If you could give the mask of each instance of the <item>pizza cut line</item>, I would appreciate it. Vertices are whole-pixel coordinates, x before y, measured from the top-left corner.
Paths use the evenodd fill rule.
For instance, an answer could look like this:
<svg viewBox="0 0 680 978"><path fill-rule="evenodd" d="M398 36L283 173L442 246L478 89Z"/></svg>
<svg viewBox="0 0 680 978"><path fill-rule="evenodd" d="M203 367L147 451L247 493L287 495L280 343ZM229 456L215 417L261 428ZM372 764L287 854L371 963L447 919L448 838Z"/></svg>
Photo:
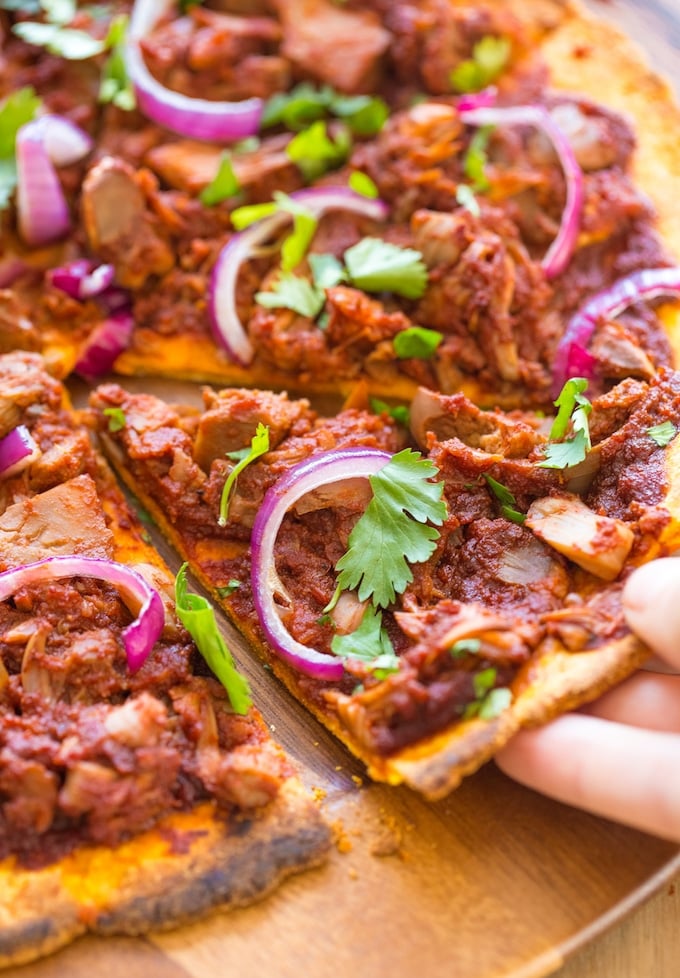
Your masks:
<svg viewBox="0 0 680 978"><path fill-rule="evenodd" d="M246 707L227 649L207 660L227 692L200 662L167 602L171 582L53 379L78 375L92 389L85 420L114 467L214 599L299 700L365 763L372 777L440 799L519 730L587 702L637 668L649 654L623 622L620 591L635 565L678 549L678 326L680 195L676 105L625 39L569 1L531 0L510 11L502 0L346 0L222 0L91 4L0 0L4 50L0 73L2 252L0 259L0 420L20 468L0 474L0 559L17 590L3 598L0 820L6 901L0 904L0 965L44 954L86 929L135 933L261 895L287 873L322 860L329 834L255 710ZM206 383L199 407L125 389L129 375ZM175 594L183 626L207 608L179 576ZM162 600L165 612L159 639L136 648ZM42 737L31 758L15 758L14 735L24 747ZM56 606L69 608L65 633Z"/></svg>

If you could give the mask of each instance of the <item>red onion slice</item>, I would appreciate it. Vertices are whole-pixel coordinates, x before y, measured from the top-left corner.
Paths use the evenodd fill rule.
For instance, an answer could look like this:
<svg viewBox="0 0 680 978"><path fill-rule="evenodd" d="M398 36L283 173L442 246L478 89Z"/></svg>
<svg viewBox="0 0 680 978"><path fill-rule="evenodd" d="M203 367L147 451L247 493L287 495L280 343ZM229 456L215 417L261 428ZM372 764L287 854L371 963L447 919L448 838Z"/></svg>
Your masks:
<svg viewBox="0 0 680 978"><path fill-rule="evenodd" d="M213 101L190 97L168 89L155 79L145 64L139 44L140 40L151 32L158 21L173 5L172 0L137 0L133 7L127 38L125 59L128 75L133 85L140 110L151 120L180 135L199 140L222 143L239 140L258 133L263 106L262 98L252 98L237 102Z"/></svg>
<svg viewBox="0 0 680 978"><path fill-rule="evenodd" d="M162 599L140 574L131 568L105 559L81 556L54 556L0 574L0 600L5 600L13 595L21 587L40 584L68 577L92 577L106 581L119 589L123 600L138 617L122 631L122 636L130 671L134 673L142 666L163 631L165 615Z"/></svg>
<svg viewBox="0 0 680 978"><path fill-rule="evenodd" d="M50 158L57 167L72 165L86 156L93 149L93 139L78 126L65 117L54 115L41 116L40 121L43 127L45 147Z"/></svg>
<svg viewBox="0 0 680 978"><path fill-rule="evenodd" d="M68 206L54 165L67 165L75 162L87 154L92 148L92 141L84 132L68 120L57 116L47 115L33 120L19 129L16 140L17 186L16 200L19 232L26 243L31 246L38 246L50 243L63 237L70 231L71 223Z"/></svg>
<svg viewBox="0 0 680 978"><path fill-rule="evenodd" d="M259 246L268 241L293 218L286 210L280 210L232 236L220 253L212 271L209 289L209 316L213 334L216 340L225 350L231 359L243 366L250 365L255 351L240 320L236 306L236 286L240 268ZM315 188L308 188L292 193L290 197L318 217L330 210L347 210L375 220L384 220L388 212L387 206L382 200L366 197L345 186L327 186Z"/></svg>
<svg viewBox="0 0 680 978"><path fill-rule="evenodd" d="M63 237L69 232L71 224L69 211L57 173L47 151L42 120L38 119L28 123L20 128L16 141L17 184L16 199L19 232L27 245L35 247L50 243Z"/></svg>
<svg viewBox="0 0 680 978"><path fill-rule="evenodd" d="M644 269L617 281L613 286L598 293L588 300L570 320L557 347L553 363L553 397L557 396L565 383L570 377L580 375L573 373L575 359L579 358L578 350L585 351L599 320L615 317L637 301L648 301L664 296L680 298L680 267Z"/></svg>
<svg viewBox="0 0 680 978"><path fill-rule="evenodd" d="M566 200L558 233L542 260L541 264L548 278L553 278L565 270L576 247L580 224L580 217L583 205L583 174L567 137L544 106L535 105L504 107L459 108L460 117L465 124L477 126L496 125L530 125L542 129L551 141L562 165L566 182ZM485 98L490 97L488 90Z"/></svg>
<svg viewBox="0 0 680 978"><path fill-rule="evenodd" d="M109 288L113 283L115 272L113 265L109 264L103 264L97 265L88 259L78 259L66 265L51 270L48 274L48 279L52 285L68 294L72 299L83 300L98 296Z"/></svg>
<svg viewBox="0 0 680 978"><path fill-rule="evenodd" d="M345 672L342 660L303 645L292 637L281 620L275 600L275 594L286 595L275 568L274 549L281 523L288 510L306 494L326 485L348 479L372 476L390 461L391 455L382 451L365 447L350 447L317 454L296 465L268 490L254 522L251 539L252 566L251 577L254 602L260 623L268 642L278 656L299 671L314 678L330 681L340 680Z"/></svg>
<svg viewBox="0 0 680 978"><path fill-rule="evenodd" d="M125 308L112 313L92 331L80 353L74 368L76 372L86 380L93 382L111 370L116 359L129 344L134 326L134 321L131 309Z"/></svg>
<svg viewBox="0 0 680 978"><path fill-rule="evenodd" d="M8 478L19 473L42 453L27 428L23 425L18 425L0 440L0 479Z"/></svg>

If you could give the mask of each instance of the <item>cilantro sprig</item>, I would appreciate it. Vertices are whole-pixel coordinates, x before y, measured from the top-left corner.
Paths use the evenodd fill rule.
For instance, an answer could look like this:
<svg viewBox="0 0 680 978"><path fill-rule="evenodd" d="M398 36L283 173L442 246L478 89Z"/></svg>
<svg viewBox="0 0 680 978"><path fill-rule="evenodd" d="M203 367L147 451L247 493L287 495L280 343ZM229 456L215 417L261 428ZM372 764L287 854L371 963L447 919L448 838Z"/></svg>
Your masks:
<svg viewBox="0 0 680 978"><path fill-rule="evenodd" d="M461 93L476 92L486 87L496 80L506 67L511 54L511 44L509 38L487 35L474 45L471 58L463 61L451 72L450 79L453 88Z"/></svg>
<svg viewBox="0 0 680 978"><path fill-rule="evenodd" d="M550 441L544 448L544 459L537 463L538 467L557 469L561 469L573 466L583 461L591 448L591 442L588 419L592 409L590 401L585 397L584 393L588 386L588 381L583 378L571 378L566 382L554 404L559 409L550 431ZM570 437L565 437L571 431Z"/></svg>
<svg viewBox="0 0 680 978"><path fill-rule="evenodd" d="M350 280L358 287L370 292L386 291L414 299L421 297L427 285L427 270L420 252L409 248L403 248L377 238L366 237L345 251L344 259Z"/></svg>
<svg viewBox="0 0 680 978"><path fill-rule="evenodd" d="M228 519L228 512L230 500L233 493L238 476L246 467L269 450L269 427L259 422L252 438L250 449L237 462L225 481L221 495L218 525L224 528Z"/></svg>
<svg viewBox="0 0 680 978"><path fill-rule="evenodd" d="M673 441L678 432L678 428L669 419L663 422L646 429L646 433L655 443L659 447L665 447Z"/></svg>
<svg viewBox="0 0 680 978"><path fill-rule="evenodd" d="M15 155L17 135L21 127L31 121L35 116L42 103L31 87L24 87L10 94L0 105L0 210L7 207L17 184L17 171Z"/></svg>
<svg viewBox="0 0 680 978"><path fill-rule="evenodd" d="M398 670L399 661L389 636L382 622L382 612L368 604L360 624L353 632L343 635L335 635L331 642L331 651L342 659L354 659L366 663L375 677L381 679Z"/></svg>
<svg viewBox="0 0 680 978"><path fill-rule="evenodd" d="M200 192L200 202L207 206L212 206L238 194L241 188L238 180L234 172L231 154L225 150L221 155L216 173L212 181Z"/></svg>
<svg viewBox="0 0 680 978"><path fill-rule="evenodd" d="M44 13L44 21L22 21L12 26L12 31L25 42L35 46L44 47L51 53L69 60L86 60L103 53L108 47L107 39L98 40L85 31L68 27L75 17L76 11L76 0L40 0L40 7Z"/></svg>
<svg viewBox="0 0 680 978"><path fill-rule="evenodd" d="M330 86L316 87L304 81L286 93L278 93L269 98L265 104L261 123L264 128L281 125L292 131L301 131L311 124L330 115L343 120L354 134L370 136L380 131L389 113L387 105L381 98L367 95L349 96L337 92Z"/></svg>
<svg viewBox="0 0 680 978"><path fill-rule="evenodd" d="M252 703L252 699L246 678L238 671L231 653L217 625L214 609L206 598L188 591L186 577L187 563L180 568L175 581L175 596L177 616L190 634L206 662L225 688L234 711L241 715L246 715Z"/></svg>
<svg viewBox="0 0 680 978"><path fill-rule="evenodd" d="M486 473L484 477L489 487L499 503L502 515L511 521L522 525L526 519L526 515L520 512L516 507L516 501L514 496L508 488L498 481Z"/></svg>
<svg viewBox="0 0 680 978"><path fill-rule="evenodd" d="M368 477L374 496L351 532L348 541L348 549L336 565L339 587L344 590L357 590L359 601L371 600L375 607L388 607L414 578L409 564L426 561L434 551L439 534L436 527L441 525L446 517L446 505L443 499L443 483L430 481L438 472L434 464L410 449L405 449L393 457L377 474Z"/></svg>

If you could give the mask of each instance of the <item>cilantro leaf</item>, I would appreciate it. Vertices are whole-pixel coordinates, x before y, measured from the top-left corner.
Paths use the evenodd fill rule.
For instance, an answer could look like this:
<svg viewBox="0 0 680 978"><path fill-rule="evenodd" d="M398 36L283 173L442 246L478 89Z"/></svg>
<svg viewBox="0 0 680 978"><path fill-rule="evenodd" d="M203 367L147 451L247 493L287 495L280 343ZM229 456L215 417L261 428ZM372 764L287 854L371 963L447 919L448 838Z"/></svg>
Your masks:
<svg viewBox="0 0 680 978"><path fill-rule="evenodd" d="M330 288L347 279L347 273L342 263L331 254L315 254L309 254L309 263L311 268L315 286L319 289Z"/></svg>
<svg viewBox="0 0 680 978"><path fill-rule="evenodd" d="M277 212L279 207L276 201L241 206L233 210L230 215L231 222L235 230L241 231L255 223Z"/></svg>
<svg viewBox="0 0 680 978"><path fill-rule="evenodd" d="M127 421L126 416L123 409L119 407L104 408L103 413L108 419L108 430L113 433L121 430L126 427Z"/></svg>
<svg viewBox="0 0 680 978"><path fill-rule="evenodd" d="M107 49L105 41L95 39L89 34L82 30L66 28L54 23L43 23L26 21L15 24L12 29L14 33L26 42L35 46L45 47L49 52L68 60L86 60L102 53Z"/></svg>
<svg viewBox="0 0 680 978"><path fill-rule="evenodd" d="M481 90L493 82L505 69L511 53L511 44L509 39L504 37L496 37L487 35L474 45L471 59L462 61L451 73L450 82L455 89L460 92L473 92Z"/></svg>
<svg viewBox="0 0 680 978"><path fill-rule="evenodd" d="M456 190L456 199L459 205L471 212L475 217L479 217L481 213L480 206L471 187L466 184L459 184Z"/></svg>
<svg viewBox="0 0 680 978"><path fill-rule="evenodd" d="M307 82L302 82L287 93L277 93L268 99L264 107L261 123L264 128L279 125L293 131L300 131L317 121L322 120L329 114L343 119L354 133L367 136L376 134L382 127L389 113L388 106L381 98L367 95L348 96L337 92L330 86L326 85L318 88Z"/></svg>
<svg viewBox="0 0 680 978"><path fill-rule="evenodd" d="M111 22L105 44L111 52L103 68L100 84L99 99L101 104L111 103L125 111L132 111L136 106L136 98L132 84L128 76L127 71L124 52L129 18L125 15L119 15Z"/></svg>
<svg viewBox="0 0 680 978"><path fill-rule="evenodd" d="M463 169L466 176L471 182L471 190L478 192L488 190L490 185L486 172L488 142L494 126L482 126L476 130L472 137L467 151L463 160Z"/></svg>
<svg viewBox="0 0 680 978"><path fill-rule="evenodd" d="M349 96L337 94L332 100L330 108L334 115L345 120L355 134L363 136L372 136L377 134L382 128L389 115L389 109L384 100L376 96L362 95Z"/></svg>
<svg viewBox="0 0 680 978"><path fill-rule="evenodd" d="M370 403L371 409L377 414L386 414L403 426L408 428L410 421L410 411L407 405L400 405L392 406L382 400L375 398L371 398Z"/></svg>
<svg viewBox="0 0 680 978"><path fill-rule="evenodd" d="M310 211L301 204L284 194L278 193L274 195L278 208L290 212L293 218L293 227L291 233L284 239L281 249L281 264L284 272L290 271L298 265L304 258L318 226L318 218Z"/></svg>
<svg viewBox="0 0 680 978"><path fill-rule="evenodd" d="M237 194L240 189L240 185L234 172L230 152L224 151L221 155L217 171L214 178L200 193L200 201L207 206L212 206Z"/></svg>
<svg viewBox="0 0 680 978"><path fill-rule="evenodd" d="M393 341L394 351L399 359L430 359L444 338L442 333L425 327L414 326L407 328L396 334Z"/></svg>
<svg viewBox="0 0 680 978"><path fill-rule="evenodd" d="M668 420L647 429L646 432L659 447L665 447L677 436L678 428L670 421Z"/></svg>
<svg viewBox="0 0 680 978"><path fill-rule="evenodd" d="M414 563L426 561L434 551L439 534L436 526L441 525L446 517L446 505L442 498L443 483L428 481L439 471L431 462L408 448L396 454L378 473L368 478L374 495L350 534L347 551L335 566L339 572L338 583L343 590L358 590L359 601L371 598L375 607L385 607L393 601L397 593L402 593L413 578L408 562Z"/></svg>
<svg viewBox="0 0 680 978"><path fill-rule="evenodd" d="M325 300L325 296L322 290L316 288L305 278L284 272L278 278L271 291L257 292L254 299L261 305L267 308L285 308L290 309L305 317L315 319L322 310Z"/></svg>
<svg viewBox="0 0 680 978"><path fill-rule="evenodd" d="M377 238L366 237L348 249L344 255L344 260L353 283L364 290L373 292L388 291L413 299L421 297L425 291L428 279L427 270L419 251L407 248L403 248Z"/></svg>
<svg viewBox="0 0 680 978"><path fill-rule="evenodd" d="M497 687L490 690L482 702L479 709L478 714L479 718L486 720L495 719L509 707L512 701L512 693L510 689L506 687Z"/></svg>
<svg viewBox="0 0 680 978"><path fill-rule="evenodd" d="M469 638L456 641L449 650L454 659L463 658L468 655L474 655L478 654L481 646L481 640L478 638Z"/></svg>
<svg viewBox="0 0 680 978"><path fill-rule="evenodd" d="M368 664L379 679L399 669L399 661L386 630L382 625L382 613L370 604L365 610L358 628L346 635L335 635L331 642L331 651L343 659L355 659Z"/></svg>
<svg viewBox="0 0 680 978"><path fill-rule="evenodd" d="M588 417L593 407L583 393L587 389L588 381L583 378L571 378L566 382L554 404L559 409L550 431L551 442L543 448L545 459L538 463L538 467L560 469L578 464L585 459L591 448ZM573 432L572 436L563 440L568 431L570 426Z"/></svg>
<svg viewBox="0 0 680 978"><path fill-rule="evenodd" d="M225 526L227 522L229 502L237 479L246 466L264 454L269 450L269 428L262 423L258 423L255 433L251 440L251 448L247 455L236 464L225 481L222 491L220 503L220 509L218 521L218 526Z"/></svg>
<svg viewBox="0 0 680 978"><path fill-rule="evenodd" d="M484 477L489 487L500 503L501 512L505 517L513 522L520 524L524 523L526 519L526 515L517 510L515 497L509 489L489 475L485 473Z"/></svg>
<svg viewBox="0 0 680 978"><path fill-rule="evenodd" d="M356 170L351 173L348 182L350 188L361 195L371 199L375 199L379 196L379 192L378 188L372 179L366 173Z"/></svg>
<svg viewBox="0 0 680 978"><path fill-rule="evenodd" d="M0 159L14 158L16 143L16 137L20 128L34 118L42 103L31 86L20 89L10 94L0 105Z"/></svg>
<svg viewBox="0 0 680 978"><path fill-rule="evenodd" d="M237 669L232 655L217 625L214 610L210 603L202 596L188 592L186 579L187 563L180 568L175 581L175 593L176 609L178 617L191 636L206 662L223 685L227 692L233 709L237 714L246 715L251 705L252 700L247 680Z"/></svg>
<svg viewBox="0 0 680 978"><path fill-rule="evenodd" d="M351 149L351 138L345 127L341 128L331 137L323 120L318 120L295 136L287 145L285 151L290 160L297 164L307 181L313 181L329 170L336 168L345 162Z"/></svg>

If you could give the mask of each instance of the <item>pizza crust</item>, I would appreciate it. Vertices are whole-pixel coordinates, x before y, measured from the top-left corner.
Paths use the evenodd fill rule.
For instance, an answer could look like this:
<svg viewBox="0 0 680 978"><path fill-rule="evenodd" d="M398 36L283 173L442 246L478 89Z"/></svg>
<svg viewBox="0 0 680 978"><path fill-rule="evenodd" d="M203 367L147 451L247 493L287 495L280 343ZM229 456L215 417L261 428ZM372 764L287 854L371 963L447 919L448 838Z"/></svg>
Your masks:
<svg viewBox="0 0 680 978"><path fill-rule="evenodd" d="M323 863L330 846L330 834L313 800L294 777L283 785L276 800L254 819L224 820L212 804L205 803L190 812L167 816L152 829L115 848L89 846L42 870L22 870L10 859L0 864L0 967L26 963L58 949L84 933L140 935L151 930L170 929L214 909L227 910L262 898L290 874Z"/></svg>

